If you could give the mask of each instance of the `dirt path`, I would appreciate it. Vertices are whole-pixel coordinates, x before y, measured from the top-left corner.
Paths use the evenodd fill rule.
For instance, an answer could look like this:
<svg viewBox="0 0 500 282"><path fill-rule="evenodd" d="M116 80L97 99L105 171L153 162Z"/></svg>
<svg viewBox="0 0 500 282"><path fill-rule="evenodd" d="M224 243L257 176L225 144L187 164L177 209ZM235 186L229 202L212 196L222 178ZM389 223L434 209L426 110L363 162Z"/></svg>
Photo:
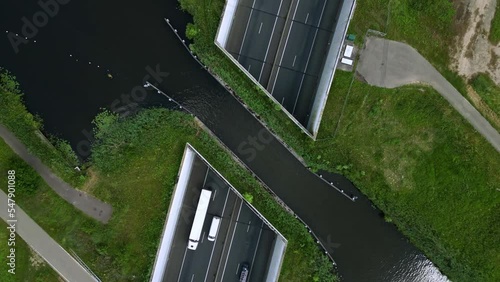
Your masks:
<svg viewBox="0 0 500 282"><path fill-rule="evenodd" d="M457 21L465 21L460 25L464 28L462 35L456 39L454 61L451 67L461 75L469 79L476 74L482 72L488 73L498 86L500 83L500 44L496 45L491 44L488 39L491 22L494 16L497 0L462 0L457 17Z"/></svg>

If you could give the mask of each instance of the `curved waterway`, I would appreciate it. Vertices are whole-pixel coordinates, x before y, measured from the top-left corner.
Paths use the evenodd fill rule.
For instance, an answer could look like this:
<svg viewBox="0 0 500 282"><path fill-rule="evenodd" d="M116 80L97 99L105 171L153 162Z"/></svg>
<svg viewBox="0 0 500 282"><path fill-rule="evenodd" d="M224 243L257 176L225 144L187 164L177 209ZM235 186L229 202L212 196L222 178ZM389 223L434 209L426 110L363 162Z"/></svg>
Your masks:
<svg viewBox="0 0 500 282"><path fill-rule="evenodd" d="M2 1L0 11L0 27L3 34L0 40L0 64L16 75L26 95L25 99L29 110L40 115L45 120L45 130L68 140L83 157L87 155L91 121L101 108L111 109L127 115L141 107L156 106L177 107L164 97L151 90L145 94L140 89L146 80L157 84L158 88L172 97L201 120L273 190L313 230L336 262L343 281L448 281L444 275L391 224L385 222L376 208L347 181L337 176L329 176L339 187L359 197L354 203L303 166L285 147L272 137L248 111L190 56L163 19L170 18L172 24L182 30L191 17L179 11L176 0L130 1L68 1L43 22L42 9L35 1ZM19 50L16 54L12 45L12 33L23 37L23 26L27 20L33 23L33 15L38 26L27 35L29 43L14 41Z"/></svg>

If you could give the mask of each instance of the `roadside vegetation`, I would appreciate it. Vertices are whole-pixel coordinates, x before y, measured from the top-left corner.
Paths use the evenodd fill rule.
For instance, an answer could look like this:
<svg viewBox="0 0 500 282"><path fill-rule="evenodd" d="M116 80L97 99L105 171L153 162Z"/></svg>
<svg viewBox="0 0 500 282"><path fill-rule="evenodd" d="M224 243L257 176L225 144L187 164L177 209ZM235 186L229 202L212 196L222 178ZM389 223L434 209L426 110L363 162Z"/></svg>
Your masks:
<svg viewBox="0 0 500 282"><path fill-rule="evenodd" d="M9 226L2 220L0 220L0 240L2 243L0 246L0 255L5 263L0 264L0 271L2 274L0 277L0 282L28 281L37 282L57 282L59 276L49 265L45 263L44 259L39 256L17 235L15 242L15 247L6 245L10 234L7 228ZM7 264L6 256L10 255L10 248L15 248L16 261L15 274L12 274L7 271L11 268Z"/></svg>
<svg viewBox="0 0 500 282"><path fill-rule="evenodd" d="M500 4L497 0L497 3L494 17L491 23L491 25L489 37L490 42L495 45L499 43L500 43Z"/></svg>
<svg viewBox="0 0 500 282"><path fill-rule="evenodd" d="M80 185L86 180L83 174L76 172L73 168L80 163L68 142L52 136L46 138L41 132L43 129L43 124L40 118L28 112L23 102L23 98L18 84L13 76L0 67L0 123L6 127L11 131L27 146L28 150L36 155L49 167L67 182L76 186Z"/></svg>
<svg viewBox="0 0 500 282"><path fill-rule="evenodd" d="M450 71L451 53L450 47L455 45L454 38L462 27L454 21L455 17L455 10L453 1L443 0L380 0L368 1L359 1L349 28L349 32L357 34L357 44L362 45L365 33L369 29L377 30L388 34L386 38L407 43L416 49L451 83L465 96L466 91L465 82L457 73Z"/></svg>
<svg viewBox="0 0 500 282"><path fill-rule="evenodd" d="M347 165L348 169L342 171L389 216L402 232L435 263L453 281L499 281L500 272L497 266L500 262L500 230L499 226L500 204L500 158L498 152L480 135L434 90L426 87L412 86L390 89L376 88L355 80L351 89L344 114L334 137L339 117L334 114L324 116L319 139L311 150L321 155L324 162L318 166L332 170L331 164ZM338 72L327 107L328 113L338 113L346 98L345 94L352 78L352 73Z"/></svg>
<svg viewBox="0 0 500 282"><path fill-rule="evenodd" d="M337 71L322 122L317 142L310 140L280 111L275 109L272 103L213 43L225 1L180 0L181 7L193 16L194 22L190 27L194 32L188 32L189 38L194 40L191 48L211 70L224 80L249 107L314 169L324 169L344 174L372 199L409 239L419 248L453 281L500 281L500 270L496 266L500 264L500 229L498 224L500 211L500 161L499 154L434 90L421 86L402 87L397 89L384 89L369 86L353 78L353 74ZM445 0L434 1L402 0L358 1L349 32L357 34L357 44L361 45L368 28L386 32L388 38L409 43L425 57L462 93L466 94L466 82L450 69L450 47L457 32L454 20L455 10L452 2ZM349 93L351 81L353 85Z"/></svg>
<svg viewBox="0 0 500 282"><path fill-rule="evenodd" d="M74 250L103 281L147 281L151 273L172 192L186 143L190 143L243 194L252 199L253 204L288 239L288 246L279 281L336 281L331 263L321 251L303 225L283 209L257 181L242 167L212 138L198 126L193 118L187 114L161 109L149 109L127 119L120 119L115 115L105 111L98 115L94 120L96 142L92 150L92 158L87 165L92 172L91 183L84 186L86 191L113 205L113 215L109 223L104 225L86 216L55 194L39 176L0 139L0 173L6 174L7 170L15 168L20 182L24 177L26 184L18 189L16 201L41 227L67 250ZM16 106L20 115L29 115L25 107Z"/></svg>
<svg viewBox="0 0 500 282"><path fill-rule="evenodd" d="M487 74L481 73L476 76L471 80L471 84L474 89L479 95L483 101L487 104L489 108L493 110L496 115L500 116L500 87L495 84Z"/></svg>

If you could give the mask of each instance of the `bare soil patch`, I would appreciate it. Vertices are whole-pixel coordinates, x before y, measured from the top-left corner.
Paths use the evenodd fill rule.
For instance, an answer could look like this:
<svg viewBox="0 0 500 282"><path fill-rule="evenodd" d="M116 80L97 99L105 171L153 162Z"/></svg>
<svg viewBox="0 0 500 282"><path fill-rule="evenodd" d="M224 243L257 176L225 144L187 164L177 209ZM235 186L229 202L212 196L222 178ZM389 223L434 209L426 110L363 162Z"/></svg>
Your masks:
<svg viewBox="0 0 500 282"><path fill-rule="evenodd" d="M451 67L468 80L476 74L482 72L488 73L496 84L500 86L500 68L497 63L500 52L500 44L496 45L491 44L488 39L491 22L494 16L495 8L497 4L497 0L462 0L454 2L457 8L457 14L455 18L455 26L459 31L455 46L451 47L454 54L454 59Z"/></svg>

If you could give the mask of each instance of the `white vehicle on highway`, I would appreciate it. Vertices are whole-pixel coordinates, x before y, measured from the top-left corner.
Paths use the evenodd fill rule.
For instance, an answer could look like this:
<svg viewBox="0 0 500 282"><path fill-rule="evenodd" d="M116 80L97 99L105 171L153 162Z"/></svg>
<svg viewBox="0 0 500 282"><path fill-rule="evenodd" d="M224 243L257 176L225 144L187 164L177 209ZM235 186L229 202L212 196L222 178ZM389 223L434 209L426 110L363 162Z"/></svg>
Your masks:
<svg viewBox="0 0 500 282"><path fill-rule="evenodd" d="M189 237L188 245L188 249L192 250L196 250L201 234L203 226L212 194L212 191L208 189L202 189L200 197L195 215L193 223Z"/></svg>
<svg viewBox="0 0 500 282"><path fill-rule="evenodd" d="M216 237L217 236L221 221L221 218L217 216L214 216L213 218L207 239L210 241L215 241Z"/></svg>

